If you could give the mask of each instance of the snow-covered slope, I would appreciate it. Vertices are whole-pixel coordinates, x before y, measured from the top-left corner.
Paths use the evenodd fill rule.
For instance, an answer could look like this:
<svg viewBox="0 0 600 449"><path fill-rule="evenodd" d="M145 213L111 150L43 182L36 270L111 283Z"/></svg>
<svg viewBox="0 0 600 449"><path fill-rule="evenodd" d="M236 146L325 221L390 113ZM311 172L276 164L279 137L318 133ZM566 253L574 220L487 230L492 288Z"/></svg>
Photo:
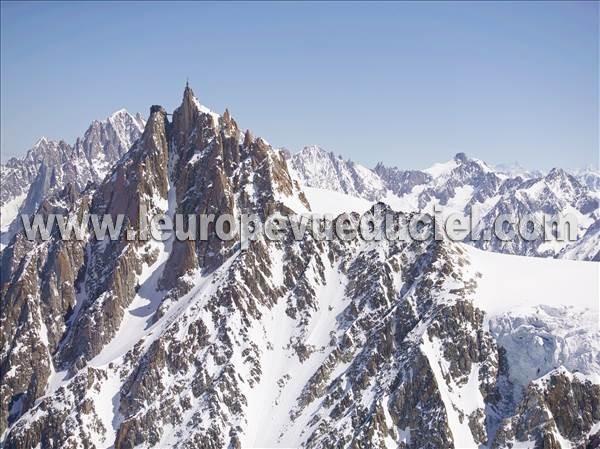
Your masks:
<svg viewBox="0 0 600 449"><path fill-rule="evenodd" d="M486 311L491 317L521 307L543 304L554 307L571 306L581 309L589 308L593 313L598 313L600 293L600 263L563 260L547 258L536 258L492 253L474 248L466 245L472 264L472 269L482 274L478 284L480 294L476 301L476 305ZM538 281L544 278L544 282Z"/></svg>
<svg viewBox="0 0 600 449"><path fill-rule="evenodd" d="M336 216L346 212L353 212L362 213L370 208L372 204L370 200L342 193L338 191L312 187L305 187L304 192L311 208L311 212L317 214L328 214Z"/></svg>
<svg viewBox="0 0 600 449"><path fill-rule="evenodd" d="M475 298L475 305L486 312L490 330L500 345L506 349L511 370L511 379L522 387L532 380L543 376L562 365L572 372L578 372L591 377L595 383L600 383L600 263L505 255L483 251L467 246L473 270L479 273L478 292Z"/></svg>
<svg viewBox="0 0 600 449"><path fill-rule="evenodd" d="M576 260L592 260L600 263L600 219L598 219L591 225L590 225L581 238L571 244L563 249L560 255L561 258Z"/></svg>
<svg viewBox="0 0 600 449"><path fill-rule="evenodd" d="M21 206L27 195L25 192L16 196L3 205L0 210L0 250L6 246L11 237L10 226L17 217Z"/></svg>

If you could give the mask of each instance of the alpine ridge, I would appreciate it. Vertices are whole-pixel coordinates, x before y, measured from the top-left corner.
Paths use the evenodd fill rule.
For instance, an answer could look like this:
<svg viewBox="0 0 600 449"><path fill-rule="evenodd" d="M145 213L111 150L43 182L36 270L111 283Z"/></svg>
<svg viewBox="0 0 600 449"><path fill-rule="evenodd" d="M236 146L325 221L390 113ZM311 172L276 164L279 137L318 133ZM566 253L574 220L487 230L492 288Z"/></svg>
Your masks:
<svg viewBox="0 0 600 449"><path fill-rule="evenodd" d="M73 146L61 141L53 141L43 137L29 150L23 159L11 158L0 166L0 174L2 181L0 188L0 208L2 217L0 231L1 245L6 245L20 224L14 222L19 212L33 214L46 196L70 183L82 189L90 182L97 183L101 181L109 170L140 136L144 126L144 119L137 113L134 117L122 108L103 121L93 121L82 137L78 138Z"/></svg>
<svg viewBox="0 0 600 449"><path fill-rule="evenodd" d="M600 261L600 242L597 231L600 221L600 191L597 186L598 172L590 169L573 175L560 168L555 168L546 174L518 170L497 169L478 159L470 158L463 153L458 153L452 161L437 164L425 170L405 170L380 163L372 170L350 161L345 161L322 149L314 146L308 147L290 157L293 175L306 187L336 191L352 197L356 197L370 201L384 201L397 210L433 212L433 205L442 205L447 213L456 212L469 216L472 209L476 209L480 218L478 229L491 229L496 218L502 214L508 214L516 219L529 214L541 219L542 213L551 214L569 212L575 214L579 228L577 241L573 243L539 239L532 241L524 241L518 237L506 242L496 238L489 241L482 240L468 242L480 248L503 253L545 257L569 258Z"/></svg>
<svg viewBox="0 0 600 449"><path fill-rule="evenodd" d="M2 377L0 431L4 448L277 448L400 448L405 449L541 447L546 449L591 448L600 440L600 358L598 351L597 263L491 253L459 241L317 240L309 234L298 242L287 230L281 242L260 238L242 249L239 238L223 242L209 225L207 241L149 241L125 239L127 229L139 230L138 209L143 202L150 213L286 215L292 220L312 210L311 194L332 187L345 196L359 196L371 205L378 200L388 212L425 210L436 202L461 210L476 205L485 209L484 219L498 212L505 199L524 208L572 207L591 222L598 219L595 192L564 171L554 170L540 178L511 178L459 153L454 160L424 171L404 171L379 164L373 171L313 147L291 156L240 128L228 110L219 115L201 104L187 85L180 106L171 114L154 104L139 136L132 128L107 124L128 148L103 144L101 125L89 137L98 144L75 145L88 160L117 158L113 164L84 178L57 177L32 205L39 214L125 214L125 225L116 241L96 241L89 232L83 241L62 241L54 231L49 241L28 241L18 228L1 252L2 292L0 373ZM9 171L53 180L43 163L14 162ZM538 245L533 248L483 248L522 254L549 255ZM357 212L347 211L350 220L359 220Z"/></svg>

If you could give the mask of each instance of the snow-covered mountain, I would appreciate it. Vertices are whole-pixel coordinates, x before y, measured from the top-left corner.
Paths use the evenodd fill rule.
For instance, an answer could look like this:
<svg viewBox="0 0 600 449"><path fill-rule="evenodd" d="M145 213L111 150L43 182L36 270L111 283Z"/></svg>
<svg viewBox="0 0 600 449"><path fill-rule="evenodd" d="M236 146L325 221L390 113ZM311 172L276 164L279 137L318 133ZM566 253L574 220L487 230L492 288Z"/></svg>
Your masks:
<svg viewBox="0 0 600 449"><path fill-rule="evenodd" d="M3 448L263 447L352 448L476 448L543 447L553 449L593 447L600 438L600 375L598 347L598 263L501 255L450 241L386 241L293 239L288 230L281 241L258 239L241 251L239 239L221 241L210 228L208 241L157 241L127 240L124 229L118 241L61 241L55 233L48 242L29 242L20 231L1 254L2 290L0 371L3 380L0 425ZM44 214L125 214L129 229L138 229L138 205L144 200L151 213L278 213L299 221L298 214L313 210L311 199L327 197L326 184L315 185L308 196L288 167L307 169L308 164L293 163L263 140L241 130L227 110L221 116L202 106L188 87L170 121L164 108L153 105L142 135L98 183L79 189L69 182L61 190L49 191L37 210ZM416 182L409 195L449 201L476 180L491 186L505 181L480 164L461 157L424 175L378 170L388 179L405 176ZM357 189L357 165L329 157L317 164L318 153L311 155L313 174L325 166L345 175L338 188ZM345 192L335 192L336 199L355 198ZM552 176L547 185L563 182Z"/></svg>
<svg viewBox="0 0 600 449"><path fill-rule="evenodd" d="M379 200L387 202L396 210L433 212L434 205L442 205L447 213L456 212L468 216L473 208L477 209L480 218L479 225L480 230L493 229L493 224L500 214L509 214L516 219L532 214L541 220L542 214L571 213L577 217L579 241L573 242L545 241L541 238L531 242L518 238L505 242L498 239L471 241L475 246L488 250L512 254L552 257L576 258L583 260L598 260L598 248L600 244L596 230L600 224L600 189L596 188L593 172L589 171L583 174L572 175L561 169L556 168L544 175L532 171L515 176L506 170L499 170L480 160L468 157L462 152L449 162L436 164L425 170L404 170L379 163L372 172L362 166L360 177L347 175L330 161L334 160L343 167L356 167L360 165L342 159L316 147L309 147L292 156L293 175L297 178L300 184L307 187L318 187L371 201ZM336 182L336 178L354 180L358 178L361 182ZM372 188L364 187L370 183Z"/></svg>
<svg viewBox="0 0 600 449"><path fill-rule="evenodd" d="M297 177L303 186L337 191L349 195L364 198L375 202L384 195L386 190L383 182L377 175L367 168L349 160L345 161L340 157L317 146L307 146L298 153L291 156L289 163L291 173Z"/></svg>
<svg viewBox="0 0 600 449"><path fill-rule="evenodd" d="M579 229L577 241L572 243L553 241L544 242L539 240L529 242L517 237L507 243L495 239L490 242L480 241L475 244L481 248L516 254L556 257L575 255L574 251L568 254L565 249L569 246L579 248L578 257L584 260L597 260L596 251L585 250L585 242L595 238L593 232L589 235L587 230L592 230L600 221L600 211L598 204L600 197L600 192L595 192L578 182L576 178L561 169L552 169L548 174L541 178L531 179L515 186L509 186L510 181L504 183L506 187L499 196L490 210L486 212L482 220L482 227L487 228L500 214L508 213L516 217L521 217L528 214L540 217L542 213L554 215L560 213L570 213L576 216ZM600 241L596 241L598 247Z"/></svg>
<svg viewBox="0 0 600 449"><path fill-rule="evenodd" d="M539 170L532 170L524 167L516 161L512 163L498 164L493 167L498 172L512 178L519 177L525 179L542 177L545 174Z"/></svg>
<svg viewBox="0 0 600 449"><path fill-rule="evenodd" d="M596 191L600 191L600 171L591 167L586 169L578 171L579 172L574 173L580 182L585 185L592 190Z"/></svg>
<svg viewBox="0 0 600 449"><path fill-rule="evenodd" d="M61 141L53 141L42 137L26 154L24 158L11 158L0 166L0 174L2 181L0 188L1 243L4 247L15 232L15 225L11 226L19 211L30 214L35 212L45 197L57 189L61 189L69 183L73 184L79 189L83 189L88 182L100 182L111 168L141 135L145 121L139 114L133 115L122 108L103 121L93 121L82 137L78 138L73 146Z"/></svg>
<svg viewBox="0 0 600 449"><path fill-rule="evenodd" d="M583 236L563 249L560 254L560 257L575 260L587 260L600 261L600 220L595 220L588 228Z"/></svg>

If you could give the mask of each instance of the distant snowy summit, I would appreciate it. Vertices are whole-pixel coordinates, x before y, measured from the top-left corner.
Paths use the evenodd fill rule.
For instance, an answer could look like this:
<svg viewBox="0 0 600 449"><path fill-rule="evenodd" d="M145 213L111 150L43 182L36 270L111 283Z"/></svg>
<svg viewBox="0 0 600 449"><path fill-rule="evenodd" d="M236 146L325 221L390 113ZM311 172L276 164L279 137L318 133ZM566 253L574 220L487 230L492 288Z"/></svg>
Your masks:
<svg viewBox="0 0 600 449"><path fill-rule="evenodd" d="M42 165L55 173L57 184L64 184L68 182L77 182L81 185L85 185L89 181L97 182L101 180L112 166L131 146L141 135L145 122L140 114L133 115L121 108L103 121L94 120L82 136L78 138L75 143L71 145L62 140L56 141L41 137L22 159L14 157L8 160L0 166L4 181L0 189L0 205L4 205L18 196L26 193L31 183L35 181Z"/></svg>
<svg viewBox="0 0 600 449"><path fill-rule="evenodd" d="M303 185L336 191L370 200L376 201L384 195L386 190L383 182L377 174L365 167L349 160L343 160L341 156L336 156L332 152L328 152L317 146L307 146L298 153L293 155L289 162L290 168Z"/></svg>
<svg viewBox="0 0 600 449"><path fill-rule="evenodd" d="M0 174L2 181L0 188L0 205L2 218L0 231L1 245L5 245L14 232L10 230L11 225L19 212L31 214L36 212L43 199L53 192L62 189L69 184L73 184L82 190L89 182L98 183L103 179L113 166L130 148L141 135L145 125L145 121L140 114L133 115L121 108L103 121L94 120L82 136L72 146L62 140L56 141L41 137L23 158L12 158L0 166Z"/></svg>

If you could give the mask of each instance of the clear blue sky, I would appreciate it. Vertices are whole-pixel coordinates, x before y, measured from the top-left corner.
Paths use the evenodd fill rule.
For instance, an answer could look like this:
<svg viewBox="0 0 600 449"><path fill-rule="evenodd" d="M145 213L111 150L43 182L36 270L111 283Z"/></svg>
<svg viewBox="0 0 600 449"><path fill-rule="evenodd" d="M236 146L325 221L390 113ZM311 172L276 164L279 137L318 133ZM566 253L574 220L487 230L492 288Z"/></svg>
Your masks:
<svg viewBox="0 0 600 449"><path fill-rule="evenodd" d="M459 150L494 163L516 161L532 168L548 169L553 166L575 168L598 163L598 108L599 8L596 2L570 3L273 3L1 3L1 158L23 154L41 135L73 142L94 118L103 118L121 107L147 115L151 104L161 104L171 110L179 104L187 76L200 101L220 113L227 106L240 125L276 145L296 150L307 144L317 144L372 167L379 160L406 168L421 168L450 158Z"/></svg>

